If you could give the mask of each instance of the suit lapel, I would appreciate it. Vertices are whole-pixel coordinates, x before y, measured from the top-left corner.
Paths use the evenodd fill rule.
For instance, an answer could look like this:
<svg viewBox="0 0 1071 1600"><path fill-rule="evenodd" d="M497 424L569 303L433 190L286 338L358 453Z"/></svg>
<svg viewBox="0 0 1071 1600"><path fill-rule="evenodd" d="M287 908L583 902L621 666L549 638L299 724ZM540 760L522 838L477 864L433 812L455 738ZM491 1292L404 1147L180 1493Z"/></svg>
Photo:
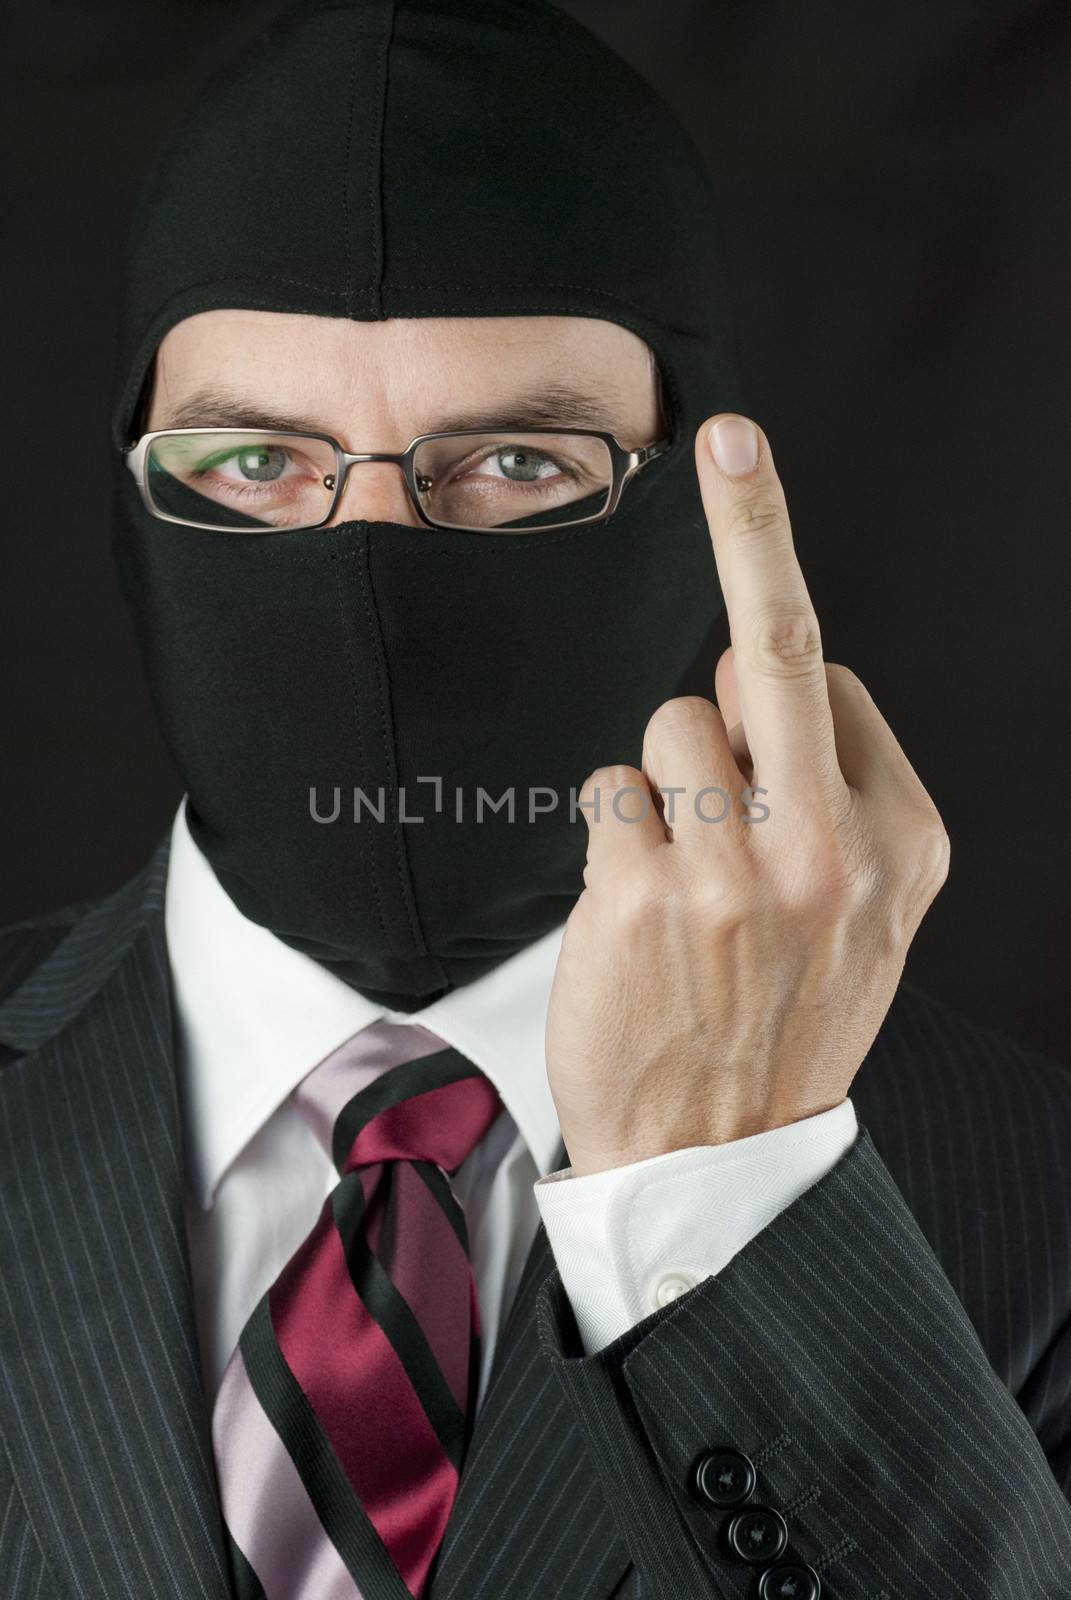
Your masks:
<svg viewBox="0 0 1071 1600"><path fill-rule="evenodd" d="M166 841L143 872L83 919L0 1010L0 1037L13 1059L0 1072L0 1341L5 1363L0 1405L4 1439L21 1495L52 1570L68 1593L90 1600L223 1600L229 1592L197 1347L181 1197L179 1120L173 1064L169 983L163 922Z"/></svg>
<svg viewBox="0 0 1071 1600"><path fill-rule="evenodd" d="M144 872L84 917L0 1009L0 1044L11 1059L0 1071L0 1346L5 1360L0 1399L3 1436L22 1497L53 1574L80 1600L224 1600L230 1595L198 1355L181 1198L181 1157L163 907L168 854L165 841ZM549 1592L580 1600L607 1600L630 1564L582 1438L542 1353L534 1314L537 1290L555 1265L545 1229L539 1226L502 1333L428 1600L542 1600Z"/></svg>
<svg viewBox="0 0 1071 1600"><path fill-rule="evenodd" d="M607 1600L630 1564L584 1441L540 1346L535 1314L537 1291L555 1265L546 1229L540 1223L494 1357L487 1393L477 1417L458 1492L433 1577L429 1600L493 1600L507 1592L511 1600L544 1600L547 1595L568 1595L570 1600ZM563 1144L554 1168L569 1164Z"/></svg>

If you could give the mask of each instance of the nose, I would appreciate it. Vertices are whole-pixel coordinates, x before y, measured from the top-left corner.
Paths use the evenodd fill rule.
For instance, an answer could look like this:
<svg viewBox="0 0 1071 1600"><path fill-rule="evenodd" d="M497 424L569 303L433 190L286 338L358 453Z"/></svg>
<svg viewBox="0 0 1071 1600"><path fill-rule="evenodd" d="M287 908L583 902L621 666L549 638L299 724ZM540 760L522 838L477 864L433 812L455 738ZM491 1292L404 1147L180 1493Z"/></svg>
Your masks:
<svg viewBox="0 0 1071 1600"><path fill-rule="evenodd" d="M346 483L332 519L332 524L352 520L386 521L416 527L423 526L413 507L407 491L401 467L390 462L356 462L351 465Z"/></svg>

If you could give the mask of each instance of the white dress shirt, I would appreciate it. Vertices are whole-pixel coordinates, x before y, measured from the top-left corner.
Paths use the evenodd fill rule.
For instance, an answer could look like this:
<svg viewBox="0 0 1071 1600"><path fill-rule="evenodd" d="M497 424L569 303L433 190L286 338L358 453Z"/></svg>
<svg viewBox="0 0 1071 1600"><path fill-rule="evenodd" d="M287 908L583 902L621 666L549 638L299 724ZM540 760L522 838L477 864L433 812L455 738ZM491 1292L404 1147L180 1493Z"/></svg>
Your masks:
<svg viewBox="0 0 1071 1600"><path fill-rule="evenodd" d="M563 928L559 927L475 981L412 1014L377 1005L243 915L228 897L188 831L184 801L175 817L165 901L165 925L175 1004L176 1042L185 1157L185 1205L198 1329L206 1388L213 1398L246 1319L313 1225L338 1175L289 1097L306 1074L354 1033L379 1018L428 1027L482 1069L500 1094L506 1110L451 1180L466 1215L483 1332L480 1400L486 1390L496 1340L541 1216L587 1353L602 1348L639 1320L720 1269L773 1217L827 1171L852 1143L857 1131L852 1101L794 1124L724 1145L692 1147L580 1178L551 1168L562 1139L543 1056L546 1010Z"/></svg>

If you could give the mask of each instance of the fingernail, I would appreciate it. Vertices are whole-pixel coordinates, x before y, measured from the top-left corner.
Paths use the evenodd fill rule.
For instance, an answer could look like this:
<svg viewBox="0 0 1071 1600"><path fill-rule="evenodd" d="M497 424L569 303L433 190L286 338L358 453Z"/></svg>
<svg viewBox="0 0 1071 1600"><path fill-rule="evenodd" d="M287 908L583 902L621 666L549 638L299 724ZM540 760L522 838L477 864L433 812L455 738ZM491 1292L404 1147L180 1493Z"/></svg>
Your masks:
<svg viewBox="0 0 1071 1600"><path fill-rule="evenodd" d="M708 435L711 452L716 463L723 472L730 476L744 475L754 470L758 460L758 434L754 424L744 417L732 416L720 419L711 426Z"/></svg>

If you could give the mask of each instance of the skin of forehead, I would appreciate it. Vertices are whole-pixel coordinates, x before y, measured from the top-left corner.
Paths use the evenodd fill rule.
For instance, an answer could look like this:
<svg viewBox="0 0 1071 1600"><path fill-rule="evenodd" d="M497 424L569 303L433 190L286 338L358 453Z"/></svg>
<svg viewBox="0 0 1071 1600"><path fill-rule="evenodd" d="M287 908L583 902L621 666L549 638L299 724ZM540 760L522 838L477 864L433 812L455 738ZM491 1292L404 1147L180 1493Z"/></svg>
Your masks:
<svg viewBox="0 0 1071 1600"><path fill-rule="evenodd" d="M662 421L656 365L648 346L630 330L595 318L563 317L425 318L359 322L349 319L230 309L196 314L168 331L157 350L146 429L165 427L167 410L206 382L225 382L255 400L317 416L346 448L402 449L416 433L434 430L445 405L480 406L549 384L574 385L601 398L620 417L620 441L628 447L655 439Z"/></svg>

